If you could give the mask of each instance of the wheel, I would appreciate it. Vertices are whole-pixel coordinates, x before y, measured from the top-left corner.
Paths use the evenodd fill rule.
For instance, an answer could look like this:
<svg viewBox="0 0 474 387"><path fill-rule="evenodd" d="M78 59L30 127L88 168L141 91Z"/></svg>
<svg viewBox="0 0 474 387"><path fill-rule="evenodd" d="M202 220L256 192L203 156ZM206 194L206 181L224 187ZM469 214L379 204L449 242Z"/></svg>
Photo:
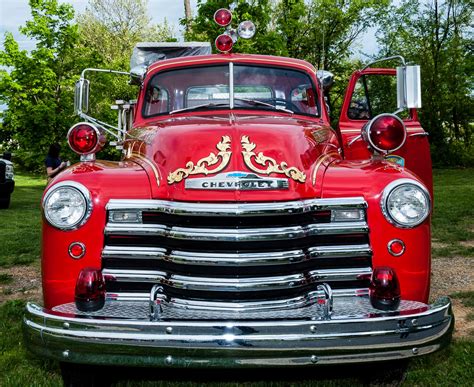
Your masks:
<svg viewBox="0 0 474 387"><path fill-rule="evenodd" d="M80 364L66 363L60 363L60 367L63 380L64 387L80 387L109 386L111 382L107 382L105 379L107 372L101 372L98 368L90 366Z"/></svg>
<svg viewBox="0 0 474 387"><path fill-rule="evenodd" d="M394 387L401 386L406 378L406 376L408 365L408 361L404 360L394 361L381 363L371 366L364 372L364 376L361 377L361 381L366 385L375 387L380 386L386 386Z"/></svg>
<svg viewBox="0 0 474 387"><path fill-rule="evenodd" d="M0 209L7 209L9 207L10 203L10 196L6 196L8 197L0 197Z"/></svg>

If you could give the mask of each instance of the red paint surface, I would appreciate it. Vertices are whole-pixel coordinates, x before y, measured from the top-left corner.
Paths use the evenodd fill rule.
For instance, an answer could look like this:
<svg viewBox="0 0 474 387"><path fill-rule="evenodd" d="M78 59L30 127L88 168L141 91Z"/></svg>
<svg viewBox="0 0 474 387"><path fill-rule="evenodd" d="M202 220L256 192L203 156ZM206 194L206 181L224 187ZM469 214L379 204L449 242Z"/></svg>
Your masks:
<svg viewBox="0 0 474 387"><path fill-rule="evenodd" d="M425 132L418 120L418 115L416 109L410 109L410 118L403 120L407 130L407 140L403 146L392 154L400 156L405 159L405 167L417 175L428 189L432 198L433 196L432 165L428 137L424 136L410 136L414 134L420 134ZM366 143L361 139L356 141L350 147L348 144L359 135L362 128L369 120L353 120L349 118L347 113L355 86L359 78L363 75L377 74L396 75L396 69L374 69L370 68L362 71L356 71L351 77L347 88L339 122L339 126L345 158L351 160L362 160L370 158L371 154L368 149Z"/></svg>
<svg viewBox="0 0 474 387"><path fill-rule="evenodd" d="M340 130L345 160L338 155L338 134L330 128L321 93L317 94L323 110L320 118L274 111L261 111L249 110L190 112L145 119L141 115L143 95L139 95L134 128L124 147L130 158L122 163L103 162L80 163L68 169L53 180L48 188L61 181L71 180L82 183L90 190L94 206L91 216L87 223L76 231L60 231L43 222L42 268L45 306L50 307L74 300L74 289L79 271L85 267L101 267L101 251L103 247L103 231L106 221L105 205L112 198L130 198L209 202L245 202L298 200L303 198L363 196L369 205L367 215L369 224L374 266L389 266L395 269L400 281L402 298L427 302L429 291L430 263L430 219L414 229L400 229L387 222L380 209L380 196L386 185L399 178L411 178L422 181L432 191L431 166L427 137L413 137L396 153L406 159L406 168L400 168L391 163L371 161L366 145L361 139L348 149L347 142L357 135L364 122L349 120L343 109L341 117ZM290 180L290 189L286 191L193 191L184 189L184 181L168 185L167 176L178 168L184 168L189 161L196 162L212 152L217 153L216 145L225 135L230 137L232 154L229 164L222 172L249 171L243 162L241 139L244 134L257 146L254 151L303 171L306 176L305 184ZM147 79L162 70L189 65L234 62L291 67L307 72L317 86L314 67L303 61L285 58L232 54L167 60L151 66ZM400 239L406 244L406 252L398 258L388 254L387 243L393 239ZM87 254L76 261L69 256L68 248L73 241L85 244ZM411 119L405 122L409 133L417 133L422 131L414 111ZM347 93L351 93L360 71L351 80ZM395 70L371 70L366 71L388 71L391 75ZM285 177L280 174L271 174L275 177Z"/></svg>

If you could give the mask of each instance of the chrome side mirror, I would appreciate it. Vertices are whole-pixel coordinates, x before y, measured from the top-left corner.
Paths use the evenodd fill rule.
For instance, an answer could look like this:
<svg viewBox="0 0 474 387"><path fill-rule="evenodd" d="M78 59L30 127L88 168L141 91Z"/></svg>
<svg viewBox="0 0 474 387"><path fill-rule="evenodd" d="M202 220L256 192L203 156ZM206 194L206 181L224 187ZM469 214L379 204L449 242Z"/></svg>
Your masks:
<svg viewBox="0 0 474 387"><path fill-rule="evenodd" d="M79 115L81 113L87 113L89 104L89 89L90 81L84 78L80 78L75 84L74 105L74 109L75 113Z"/></svg>
<svg viewBox="0 0 474 387"><path fill-rule="evenodd" d="M320 82L322 87L325 92L328 92L334 82L334 76L331 72L324 70L317 70L316 75Z"/></svg>
<svg viewBox="0 0 474 387"><path fill-rule="evenodd" d="M422 106L421 99L421 87L420 66L416 65L417 66L403 66L397 67L397 105L398 109L413 108L419 108Z"/></svg>
<svg viewBox="0 0 474 387"><path fill-rule="evenodd" d="M130 84L135 85L141 85L145 77L147 71L147 67L145 66L135 66L135 67L131 69L130 76L131 76L130 83Z"/></svg>

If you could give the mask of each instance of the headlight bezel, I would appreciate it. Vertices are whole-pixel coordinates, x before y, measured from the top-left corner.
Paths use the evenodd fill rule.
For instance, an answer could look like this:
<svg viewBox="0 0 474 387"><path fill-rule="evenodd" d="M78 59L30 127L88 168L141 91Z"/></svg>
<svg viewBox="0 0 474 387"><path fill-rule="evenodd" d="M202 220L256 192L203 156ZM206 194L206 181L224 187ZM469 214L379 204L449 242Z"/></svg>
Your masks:
<svg viewBox="0 0 474 387"><path fill-rule="evenodd" d="M44 219L53 227L60 230L65 231L71 231L76 230L83 226L87 222L91 215L93 208L93 204L91 195L89 190L83 185L79 183L72 181L62 181L49 188L44 197L42 203ZM54 222L49 215L46 209L47 203L51 196L60 189L65 189L63 188L68 188L72 189L76 191L83 197L85 204L85 209L83 214L78 221L68 226L59 225Z"/></svg>
<svg viewBox="0 0 474 387"><path fill-rule="evenodd" d="M394 225L399 228L410 229L418 226L424 222L429 216L431 214L432 206L431 196L425 186L413 179L403 178L394 181L388 184L383 190L380 202L381 210L386 220L390 223ZM404 185L410 185L414 186L420 190L425 197L427 202L427 210L425 214L419 219L415 223L409 224L402 223L397 220L393 218L388 208L388 201L392 193L396 189Z"/></svg>

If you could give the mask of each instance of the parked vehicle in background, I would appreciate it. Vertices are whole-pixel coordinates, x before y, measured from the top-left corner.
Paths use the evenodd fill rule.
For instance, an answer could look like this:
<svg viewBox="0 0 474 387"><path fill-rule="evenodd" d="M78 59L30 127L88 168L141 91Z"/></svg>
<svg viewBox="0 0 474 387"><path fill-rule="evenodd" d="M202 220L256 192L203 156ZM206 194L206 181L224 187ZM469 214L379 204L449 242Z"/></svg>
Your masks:
<svg viewBox="0 0 474 387"><path fill-rule="evenodd" d="M325 99L333 76L304 61L281 57L230 54L236 34L249 39L255 30L251 22L242 22L237 31L230 29L215 40L219 55L203 55L210 49L202 44L140 44L133 56L143 63L126 74L140 87L137 102L117 101L118 119L115 145L123 151L121 162L97 161L94 155L105 145L105 133L114 127L87 115L89 87L85 74L96 69L85 69L76 87L76 111L85 121L72 126L68 134L69 145L82 159L52 180L45 191L42 260L44 306L28 304L24 322L26 341L32 352L62 361L65 380L85 375L74 371L76 364L153 366L162 367L218 367L307 366L401 360L433 352L449 343L454 323L450 301L446 296L428 305L430 278L430 217L433 193L428 140L417 119L416 108L420 107L419 67L403 65L396 69L366 68L355 73L349 83L338 128L331 129ZM220 25L230 25L230 12L219 9L215 18ZM380 89L392 90L393 99L381 98Z"/></svg>
<svg viewBox="0 0 474 387"><path fill-rule="evenodd" d="M14 169L13 164L11 161L11 153L6 152L2 155L0 155L0 209L5 209L9 207L12 193L14 189L15 182L14 181Z"/></svg>

